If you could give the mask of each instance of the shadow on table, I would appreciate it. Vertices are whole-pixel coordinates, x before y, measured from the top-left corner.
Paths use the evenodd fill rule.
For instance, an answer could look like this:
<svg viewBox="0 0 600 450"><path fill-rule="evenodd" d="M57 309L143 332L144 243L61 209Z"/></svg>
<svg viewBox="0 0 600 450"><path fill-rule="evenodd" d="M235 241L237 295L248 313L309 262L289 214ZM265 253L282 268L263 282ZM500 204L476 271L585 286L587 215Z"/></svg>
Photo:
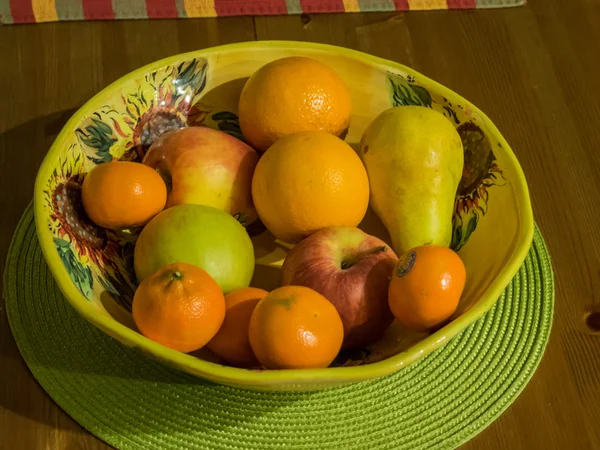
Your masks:
<svg viewBox="0 0 600 450"><path fill-rule="evenodd" d="M52 428L74 433L87 433L81 427L61 411L51 408L51 400L41 386L33 377L28 375L28 369L20 354L10 330L5 310L1 310L0 316L0 416L3 410L8 414L12 413ZM3 423L7 426L10 422L5 415Z"/></svg>
<svg viewBox="0 0 600 450"><path fill-rule="evenodd" d="M70 109L35 118L0 133L0 207L2 211L0 215L0 271L3 271L7 251L14 230L26 206L31 202L33 193L33 186L37 172L39 166L55 138L76 109ZM3 283L0 278L0 289Z"/></svg>
<svg viewBox="0 0 600 450"><path fill-rule="evenodd" d="M33 185L39 165L50 147L55 138L76 109L69 109L30 119L21 124L0 132L0 203L2 211L0 215L0 275L4 273L7 251L15 228L23 212L32 199ZM20 354L9 326L4 298L0 302L0 408L54 428L80 433L85 432L64 414L53 411L48 404L49 400L40 386L33 377L27 375L28 369ZM0 277L0 293L4 288L3 277Z"/></svg>

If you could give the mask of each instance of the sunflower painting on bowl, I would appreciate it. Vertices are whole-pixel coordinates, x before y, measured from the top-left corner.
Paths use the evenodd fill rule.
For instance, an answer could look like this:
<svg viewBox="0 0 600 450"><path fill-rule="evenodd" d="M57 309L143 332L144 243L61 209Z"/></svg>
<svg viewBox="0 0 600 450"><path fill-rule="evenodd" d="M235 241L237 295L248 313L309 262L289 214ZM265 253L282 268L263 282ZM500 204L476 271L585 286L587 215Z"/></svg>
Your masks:
<svg viewBox="0 0 600 450"><path fill-rule="evenodd" d="M148 74L126 93L121 93L118 104L106 105L93 113L75 132L88 158L96 164L116 159L127 160L141 160L154 140L169 130L202 124L210 111L197 101L206 84L207 62L202 59L194 59L183 63L166 67Z"/></svg>

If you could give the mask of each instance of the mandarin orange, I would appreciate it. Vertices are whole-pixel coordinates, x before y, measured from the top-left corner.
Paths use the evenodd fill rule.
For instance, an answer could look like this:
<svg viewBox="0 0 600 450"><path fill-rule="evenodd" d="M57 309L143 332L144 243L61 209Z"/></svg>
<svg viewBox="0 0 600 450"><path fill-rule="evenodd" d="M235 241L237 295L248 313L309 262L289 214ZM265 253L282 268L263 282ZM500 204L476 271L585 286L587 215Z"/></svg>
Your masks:
<svg viewBox="0 0 600 450"><path fill-rule="evenodd" d="M133 319L141 333L150 339L172 349L187 353L201 348L212 339L222 325L225 315L225 302L223 294L218 284L207 272L196 266L185 263L174 263L163 267L142 282L135 292L132 307Z"/></svg>
<svg viewBox="0 0 600 450"><path fill-rule="evenodd" d="M431 331L443 324L456 311L466 280L466 272L464 264L458 254L446 247L438 245L425 245L414 248L401 256L392 275L388 292L388 300L391 311L395 317L400 323L413 330L423 332Z"/></svg>
<svg viewBox="0 0 600 450"><path fill-rule="evenodd" d="M82 200L85 211L91 220L99 226L116 230L140 226L146 223L165 208L167 197L167 188L161 176L151 168L140 163L125 161L114 161L97 165L86 174L82 187Z"/></svg>
<svg viewBox="0 0 600 450"><path fill-rule="evenodd" d="M250 367L258 364L249 342L248 331L251 316L257 303L269 293L259 288L248 287L234 290L225 295L226 310L224 322L218 332L206 346L210 350L234 366L243 367Z"/></svg>
<svg viewBox="0 0 600 450"><path fill-rule="evenodd" d="M254 353L261 364L268 369L284 369L323 368L328 367L340 351L344 334L342 321L335 307L324 296L309 288L301 286L284 286L274 290L258 302L251 317L249 329L249 341Z"/></svg>

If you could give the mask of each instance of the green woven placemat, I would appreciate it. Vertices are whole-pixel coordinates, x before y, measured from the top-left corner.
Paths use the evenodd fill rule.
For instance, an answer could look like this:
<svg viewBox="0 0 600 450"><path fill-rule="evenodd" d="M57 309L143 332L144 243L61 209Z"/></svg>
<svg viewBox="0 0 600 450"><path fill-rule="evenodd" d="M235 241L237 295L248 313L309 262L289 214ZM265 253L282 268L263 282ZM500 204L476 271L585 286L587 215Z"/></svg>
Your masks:
<svg viewBox="0 0 600 450"><path fill-rule="evenodd" d="M492 310L442 348L420 361L394 374L380 379L312 393L272 393L248 391L209 383L168 367L133 349L125 347L90 325L73 310L60 293L46 265L36 238L32 211L29 207L18 226L9 252L5 277L6 306L11 327L22 355L36 379L62 409L86 429L109 444L122 449L311 449L453 449L481 431L503 412L524 388L541 359L551 329L554 289L550 260L542 238L537 230L532 248L523 266Z"/></svg>

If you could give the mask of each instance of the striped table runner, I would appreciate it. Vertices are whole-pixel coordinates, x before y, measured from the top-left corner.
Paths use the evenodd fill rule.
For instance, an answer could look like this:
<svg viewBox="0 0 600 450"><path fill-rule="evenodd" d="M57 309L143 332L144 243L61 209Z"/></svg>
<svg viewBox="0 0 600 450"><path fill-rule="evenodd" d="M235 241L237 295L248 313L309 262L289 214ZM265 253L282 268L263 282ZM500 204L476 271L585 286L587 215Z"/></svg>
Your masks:
<svg viewBox="0 0 600 450"><path fill-rule="evenodd" d="M0 22L4 24L78 20L108 20L123 19L212 17L245 15L282 15L308 13L329 13L418 10L490 8L518 6L524 4L526 0L0 0Z"/></svg>

